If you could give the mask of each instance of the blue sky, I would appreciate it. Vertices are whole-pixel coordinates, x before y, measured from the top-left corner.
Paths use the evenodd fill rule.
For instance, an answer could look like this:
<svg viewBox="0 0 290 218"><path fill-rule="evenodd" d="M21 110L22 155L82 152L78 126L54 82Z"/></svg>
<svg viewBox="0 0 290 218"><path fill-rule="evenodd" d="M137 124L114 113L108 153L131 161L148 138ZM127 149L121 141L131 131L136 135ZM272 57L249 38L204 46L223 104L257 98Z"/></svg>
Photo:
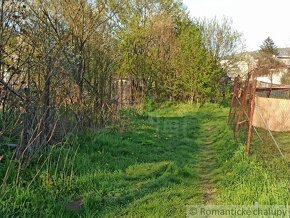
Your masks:
<svg viewBox="0 0 290 218"><path fill-rule="evenodd" d="M216 16L220 19L223 15L232 19L234 28L243 33L246 42L247 50L257 50L267 36L270 36L278 47L290 47L290 0L214 0L182 0L187 7L192 17L212 18L212 17Z"/></svg>

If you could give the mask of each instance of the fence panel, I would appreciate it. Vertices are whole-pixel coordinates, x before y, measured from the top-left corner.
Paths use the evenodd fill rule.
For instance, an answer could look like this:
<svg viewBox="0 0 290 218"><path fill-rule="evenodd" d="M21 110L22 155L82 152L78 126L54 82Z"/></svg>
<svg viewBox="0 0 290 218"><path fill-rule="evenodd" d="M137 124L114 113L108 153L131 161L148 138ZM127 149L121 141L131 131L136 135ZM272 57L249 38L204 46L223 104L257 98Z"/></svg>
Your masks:
<svg viewBox="0 0 290 218"><path fill-rule="evenodd" d="M289 160L288 156L290 156L290 85L276 85L257 82L255 75L256 70L249 72L247 78L243 79L239 77L235 78L233 85L233 89L231 105L229 113L228 122L231 126L233 130L236 142L246 144L246 153L250 154L250 145L253 144L252 148L259 154L265 157L275 156L279 155Z"/></svg>

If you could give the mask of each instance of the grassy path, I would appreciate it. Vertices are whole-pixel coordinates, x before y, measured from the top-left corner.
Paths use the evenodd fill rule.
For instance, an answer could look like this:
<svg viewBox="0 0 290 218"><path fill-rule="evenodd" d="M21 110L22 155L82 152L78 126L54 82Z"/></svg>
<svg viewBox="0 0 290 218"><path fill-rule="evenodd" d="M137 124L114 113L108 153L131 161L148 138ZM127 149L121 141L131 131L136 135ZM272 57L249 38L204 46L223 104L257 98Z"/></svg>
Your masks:
<svg viewBox="0 0 290 218"><path fill-rule="evenodd" d="M168 106L150 112L144 117L131 113L125 115L130 118L126 128L117 129L113 127L99 133L88 133L79 134L74 140L74 146L79 146L79 150L75 160L73 180L64 168L59 177L55 176L55 171L52 164L40 175L35 188L24 192L25 197L21 196L20 202L24 199L34 206L26 212L33 216L82 217L184 217L186 213L185 206L189 205L210 204L215 202L216 184L219 177L219 154L225 143L229 142L230 136L226 124L226 109L222 109L215 105L208 105L201 108L191 105L179 105L177 106ZM66 206L72 202L79 202L80 208L77 213ZM44 205L52 205L50 210L45 210ZM21 210L21 206L16 204L15 211ZM51 162L55 161L52 154ZM15 192L11 189L11 194ZM7 206L10 202L5 202Z"/></svg>
<svg viewBox="0 0 290 218"><path fill-rule="evenodd" d="M144 118L133 115L129 129L122 133L116 132L113 137L110 132L99 136L96 143L110 145L102 147L103 158L108 166L100 165L95 167L110 172L109 177L119 174L115 180L103 181L103 190L99 191L109 193L99 199L105 207L98 207L101 202L90 195L91 208L87 208L87 215L105 217L182 217L186 214L185 205L209 204L214 201L216 170L218 166L215 158L217 146L216 137L225 130L224 126L226 118L223 110L210 107L199 108L191 105L180 105L178 106L160 108L149 113ZM92 214L94 206L96 212Z"/></svg>
<svg viewBox="0 0 290 218"><path fill-rule="evenodd" d="M201 151L200 156L200 163L199 161L200 166L201 186L201 187L203 194L203 204L212 204L214 200L215 189L214 186L215 185L213 181L213 173L216 168L215 151L214 145L212 137L212 130L213 132L215 127L214 127L204 124L202 127L204 133L201 136L203 142Z"/></svg>
<svg viewBox="0 0 290 218"><path fill-rule="evenodd" d="M221 165L219 162L220 154L227 143L231 143L231 140L228 128L225 123L226 121L226 117L224 111L221 109L216 109L205 107L198 112L197 117L199 117L200 123L200 130L196 141L199 145L199 157L198 168L197 170L200 177L200 188L201 192L202 204L207 205L216 204L215 200L217 192L217 183L221 176L220 170Z"/></svg>
<svg viewBox="0 0 290 218"><path fill-rule="evenodd" d="M226 124L227 109L211 104L200 107L185 104L175 105L168 105L141 115L131 111L126 112L125 117L127 118L121 126L112 126L100 132L85 132L75 135L63 146L57 146L48 154L44 154L42 158L21 173L22 178L19 186L13 185L17 171L17 162L12 162L8 184L4 189L0 189L0 217L128 217L141 218L186 217L186 205L219 204L227 205L231 204L251 205L255 202L266 205L277 204L282 205L290 203L289 189L290 185L289 168L288 163L282 161L280 157L272 159L266 159L254 154L250 157L245 156L245 145L235 146L232 139L232 132ZM9 161L0 164L0 178L4 173ZM259 148L256 143L253 147L254 153Z"/></svg>
<svg viewBox="0 0 290 218"><path fill-rule="evenodd" d="M226 124L226 120L227 118L226 114L227 110L220 108L215 108L206 106L197 110L193 113L190 114L195 117L194 123L189 123L189 126L198 126L197 131L193 135L195 136L192 141L192 145L197 145L197 165L193 168L193 172L197 173L199 177L198 182L198 188L200 191L200 198L197 202L201 204L207 205L215 203L216 188L216 184L220 177L220 168L221 166L218 162L219 156L218 152L223 151L223 143L231 143L231 135L229 134L229 130ZM180 115L183 116L182 112Z"/></svg>

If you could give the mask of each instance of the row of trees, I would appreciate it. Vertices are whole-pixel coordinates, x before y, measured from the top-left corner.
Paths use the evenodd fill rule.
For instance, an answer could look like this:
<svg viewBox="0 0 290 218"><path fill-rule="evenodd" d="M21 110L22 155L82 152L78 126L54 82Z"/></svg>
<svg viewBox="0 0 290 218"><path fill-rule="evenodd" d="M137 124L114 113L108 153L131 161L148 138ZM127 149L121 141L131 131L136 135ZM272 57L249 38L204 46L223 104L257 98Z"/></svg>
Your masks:
<svg viewBox="0 0 290 218"><path fill-rule="evenodd" d="M0 8L0 67L1 101L1 136L18 136L21 131L21 155L29 150L38 151L54 139L61 139L66 133L76 129L100 127L115 119L118 100L118 89L123 86L124 78L131 83L131 101L136 101L137 96L149 96L159 101L167 100L216 101L222 96L221 84L225 75L219 61L225 58L229 59L237 52L241 45L240 34L233 30L228 19L222 21L212 20L193 21L188 15L186 10L179 0L99 0L92 1L84 0L2 0Z"/></svg>

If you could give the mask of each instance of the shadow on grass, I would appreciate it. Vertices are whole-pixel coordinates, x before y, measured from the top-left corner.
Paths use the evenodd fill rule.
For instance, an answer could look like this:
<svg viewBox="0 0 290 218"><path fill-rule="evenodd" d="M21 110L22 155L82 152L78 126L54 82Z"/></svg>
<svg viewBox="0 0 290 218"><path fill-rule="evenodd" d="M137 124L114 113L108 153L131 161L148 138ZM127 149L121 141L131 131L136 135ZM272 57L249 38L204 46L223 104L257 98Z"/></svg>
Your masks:
<svg viewBox="0 0 290 218"><path fill-rule="evenodd" d="M85 203L85 207L83 213L87 214L91 213L95 216L117 216L126 215L130 216L150 214L156 216L166 216L171 215L169 213L181 216L185 215L185 204L197 204L201 203L200 184L200 177L198 173L199 155L202 148L202 142L197 139L205 132L210 130L201 128L204 122L219 122L225 120L225 116L221 116L221 113L212 113L211 109L206 110L198 110L184 116L171 117L159 116L149 116L144 119L133 120L132 124L127 131L122 133L116 132L108 132L95 135L90 139L91 143L87 143L81 148L77 162L81 164L76 168L80 174L76 186L83 187L78 194L83 196ZM88 191L87 187L91 187Z"/></svg>
<svg viewBox="0 0 290 218"><path fill-rule="evenodd" d="M7 214L14 214L22 211L21 215L39 217L43 216L74 217L82 216L87 217L118 217L122 216L135 217L166 217L170 216L185 217L185 204L202 204L202 197L200 167L200 158L205 139L208 135L210 141L219 145L226 142L225 125L219 125L225 123L227 111L220 108L215 104L198 108L194 106L189 106L178 108L166 108L151 112L144 116L130 116L130 124L125 131L117 131L112 128L97 133L93 132L84 132L77 135L69 149L73 152L78 145L79 149L75 159L72 179L70 178L71 172L64 172L59 179L53 177L48 173L52 165L43 168L38 179L32 187L26 190L20 195L21 190L17 188L16 201L8 197L16 192L12 188L5 199L0 199L4 205L15 205L7 209ZM68 203L80 200L83 205L78 213L67 208ZM61 159L60 168L65 166L65 154ZM32 207L27 209L26 204ZM218 127L214 132L213 127ZM222 149L227 149L222 145Z"/></svg>

